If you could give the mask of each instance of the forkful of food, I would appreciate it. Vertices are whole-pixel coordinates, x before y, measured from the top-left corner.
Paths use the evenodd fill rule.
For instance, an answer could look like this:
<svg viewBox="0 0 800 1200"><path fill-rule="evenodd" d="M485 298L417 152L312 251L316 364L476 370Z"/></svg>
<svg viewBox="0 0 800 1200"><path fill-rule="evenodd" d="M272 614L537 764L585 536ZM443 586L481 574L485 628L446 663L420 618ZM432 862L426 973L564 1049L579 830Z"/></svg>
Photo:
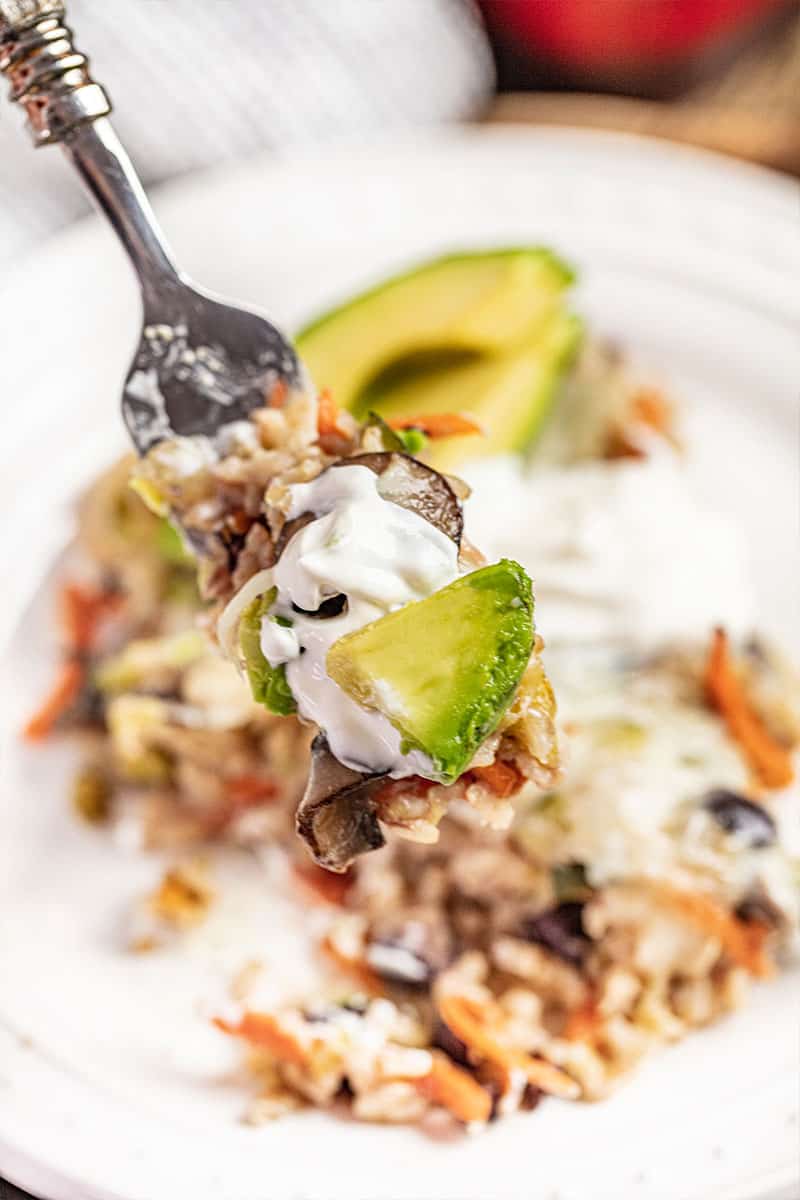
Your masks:
<svg viewBox="0 0 800 1200"><path fill-rule="evenodd" d="M531 580L516 562L487 563L463 534L466 485L419 460L426 438L474 430L466 417L406 420L393 429L374 413L359 421L313 384L289 338L262 315L213 296L189 280L175 264L132 165L109 122L110 102L73 43L60 0L0 0L0 69L10 81L12 98L24 106L36 144L60 143L127 253L141 288L142 324L139 343L122 390L122 415L139 457L132 484L149 505L172 522L195 558L210 631L246 679L256 701L271 711L316 727L309 780L297 814L297 830L320 865L341 872L359 855L383 845L386 829L420 841L435 841L439 821L450 804L469 806L477 820L501 828L511 820L513 800L551 785L558 769L553 696L541 663Z"/></svg>

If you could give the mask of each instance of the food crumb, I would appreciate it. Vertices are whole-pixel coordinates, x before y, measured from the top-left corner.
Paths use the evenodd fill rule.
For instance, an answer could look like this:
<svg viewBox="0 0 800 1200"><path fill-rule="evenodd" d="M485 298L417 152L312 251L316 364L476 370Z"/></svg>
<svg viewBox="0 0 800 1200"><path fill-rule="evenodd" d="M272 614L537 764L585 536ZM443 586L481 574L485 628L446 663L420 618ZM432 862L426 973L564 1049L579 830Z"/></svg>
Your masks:
<svg viewBox="0 0 800 1200"><path fill-rule="evenodd" d="M209 883L207 865L201 860L193 860L167 870L159 886L149 899L148 904L154 915L181 928L185 928L196 924L205 918L214 897L214 892Z"/></svg>
<svg viewBox="0 0 800 1200"><path fill-rule="evenodd" d="M178 935L205 921L216 894L210 882L208 865L205 860L194 859L168 867L157 888L137 904L133 917L133 927L129 941L129 948L136 953L148 952L158 948Z"/></svg>
<svg viewBox="0 0 800 1200"><path fill-rule="evenodd" d="M244 1116L244 1123L253 1126L263 1125L289 1113L301 1109L304 1105L301 1098L288 1090L284 1089L271 1093L267 1092L255 1098L250 1105Z"/></svg>
<svg viewBox="0 0 800 1200"><path fill-rule="evenodd" d="M230 990L232 999L244 1006L251 997L265 969L266 964L261 959L251 959L237 973L231 981Z"/></svg>
<svg viewBox="0 0 800 1200"><path fill-rule="evenodd" d="M129 948L132 952L141 954L150 952L158 948L159 942L152 936L144 935L132 939L130 943Z"/></svg>
<svg viewBox="0 0 800 1200"><path fill-rule="evenodd" d="M88 766L80 770L74 779L71 798L73 809L77 815L89 824L97 825L106 823L110 817L111 807L111 789L107 777L95 767Z"/></svg>

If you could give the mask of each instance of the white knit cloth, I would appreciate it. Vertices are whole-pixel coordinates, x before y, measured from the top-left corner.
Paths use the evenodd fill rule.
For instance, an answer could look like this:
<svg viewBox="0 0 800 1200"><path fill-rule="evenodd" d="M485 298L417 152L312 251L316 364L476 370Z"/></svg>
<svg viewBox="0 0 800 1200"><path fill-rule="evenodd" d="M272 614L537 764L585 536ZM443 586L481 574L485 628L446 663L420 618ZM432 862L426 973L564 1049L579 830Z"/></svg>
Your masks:
<svg viewBox="0 0 800 1200"><path fill-rule="evenodd" d="M272 148L278 151L360 133L373 136L409 126L464 119L480 110L493 84L490 50L471 0L68 0L68 21L75 29L77 46L90 56L94 77L107 88L114 105L114 123L147 184L190 169ZM23 113L0 97L0 267L87 209L83 193L56 148L34 149L21 127Z"/></svg>

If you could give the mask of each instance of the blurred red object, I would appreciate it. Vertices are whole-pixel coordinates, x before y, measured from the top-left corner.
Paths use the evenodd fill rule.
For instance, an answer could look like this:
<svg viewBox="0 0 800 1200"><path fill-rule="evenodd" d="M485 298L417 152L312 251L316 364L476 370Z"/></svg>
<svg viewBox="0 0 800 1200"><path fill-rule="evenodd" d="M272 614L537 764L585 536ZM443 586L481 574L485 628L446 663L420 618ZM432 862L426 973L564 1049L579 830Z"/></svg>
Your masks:
<svg viewBox="0 0 800 1200"><path fill-rule="evenodd" d="M532 85L540 84L537 69L548 85L579 86L638 92L673 90L729 54L735 54L795 4L790 0L479 0L502 63L503 51L516 65L516 75L527 58ZM525 80L516 80L514 86L524 86Z"/></svg>

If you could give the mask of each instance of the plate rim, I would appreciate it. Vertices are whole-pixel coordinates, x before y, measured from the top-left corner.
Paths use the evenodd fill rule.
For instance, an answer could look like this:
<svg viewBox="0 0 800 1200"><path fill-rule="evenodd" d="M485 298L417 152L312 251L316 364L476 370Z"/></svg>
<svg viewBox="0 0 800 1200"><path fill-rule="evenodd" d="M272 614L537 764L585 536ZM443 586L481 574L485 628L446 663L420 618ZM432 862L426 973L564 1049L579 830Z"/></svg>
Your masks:
<svg viewBox="0 0 800 1200"><path fill-rule="evenodd" d="M800 200L800 181L775 168L741 159L720 151L677 142L640 132L582 128L575 125L507 124L501 122L475 125L428 127L412 133L405 131L392 140L391 156L483 145L546 144L567 143L603 146L629 153L636 150L701 171L706 170L723 173L773 196L774 200L791 205ZM293 170L351 159L386 158L390 153L382 141L346 136L323 146L310 146L283 152L268 151L191 171L146 187L157 211L179 202L199 188L212 187L234 175L246 175L266 170ZM23 278L42 258L46 259L104 227L104 219L94 212L90 212L44 238L41 244L20 255L7 265L0 291L0 305L5 289L13 290L16 280Z"/></svg>

